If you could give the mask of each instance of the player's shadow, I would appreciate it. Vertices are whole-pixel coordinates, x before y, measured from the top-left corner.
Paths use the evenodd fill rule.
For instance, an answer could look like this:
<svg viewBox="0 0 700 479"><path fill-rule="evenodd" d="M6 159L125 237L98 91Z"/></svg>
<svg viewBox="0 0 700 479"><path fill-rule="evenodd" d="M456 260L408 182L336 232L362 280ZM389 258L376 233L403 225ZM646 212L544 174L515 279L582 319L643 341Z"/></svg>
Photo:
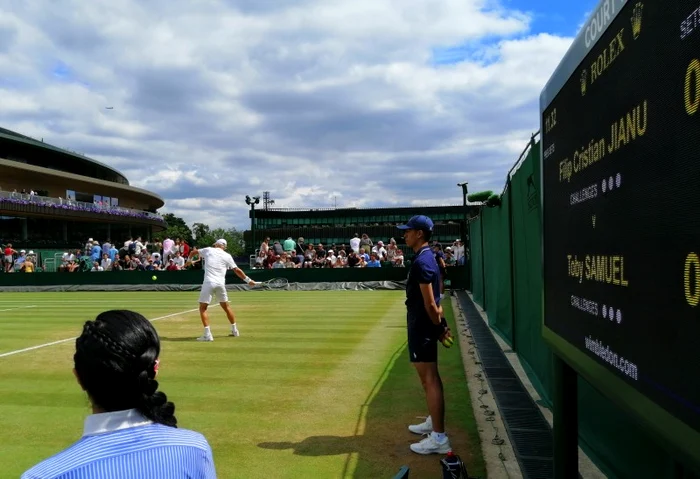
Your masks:
<svg viewBox="0 0 700 479"><path fill-rule="evenodd" d="M159 339L163 342L198 342L196 336L186 337L166 337L160 336Z"/></svg>
<svg viewBox="0 0 700 479"><path fill-rule="evenodd" d="M257 445L265 449L281 450L292 449L295 455L308 456L319 456L348 454L362 450L366 445L362 443L366 441L366 436L349 436L345 437L337 436L311 436L297 443L291 442L264 442Z"/></svg>

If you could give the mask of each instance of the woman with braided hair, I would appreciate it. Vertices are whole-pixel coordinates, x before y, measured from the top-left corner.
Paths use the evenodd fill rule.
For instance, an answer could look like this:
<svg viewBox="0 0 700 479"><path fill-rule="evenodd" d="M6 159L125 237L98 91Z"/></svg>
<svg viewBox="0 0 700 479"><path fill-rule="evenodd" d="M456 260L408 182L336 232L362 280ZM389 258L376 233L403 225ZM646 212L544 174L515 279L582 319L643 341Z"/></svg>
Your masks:
<svg viewBox="0 0 700 479"><path fill-rule="evenodd" d="M114 310L101 313L94 321L84 323L82 334L77 338L74 359L74 373L79 384L89 397L94 413L86 418L82 438L65 450L33 467L23 475L21 479L66 479L105 478L134 479L167 478L171 479L186 478L212 479L216 477L211 447L200 433L177 428L177 420L174 414L175 407L158 388L157 376L159 367L160 343L158 335L151 322L136 312L125 310Z"/></svg>

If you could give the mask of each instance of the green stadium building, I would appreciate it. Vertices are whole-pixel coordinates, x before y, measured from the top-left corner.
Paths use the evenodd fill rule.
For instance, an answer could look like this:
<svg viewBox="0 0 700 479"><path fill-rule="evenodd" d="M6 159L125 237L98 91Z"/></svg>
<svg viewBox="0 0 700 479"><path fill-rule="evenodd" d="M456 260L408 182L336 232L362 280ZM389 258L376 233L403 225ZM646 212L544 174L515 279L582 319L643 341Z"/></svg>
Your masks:
<svg viewBox="0 0 700 479"><path fill-rule="evenodd" d="M451 206L425 206L374 208L325 208L311 209L273 208L251 209L249 215L251 222L251 229L243 233L247 254L253 255L265 237L282 242L289 237L295 240L302 236L307 244L342 245L349 246L349 241L356 233L360 235L367 234L375 243L380 240L386 243L393 237L409 258L412 253L407 251L400 231L395 226L406 222L412 215L423 214L429 216L435 223L433 239L441 243L451 244L457 239L467 241L466 219L478 213L478 206L449 205Z"/></svg>

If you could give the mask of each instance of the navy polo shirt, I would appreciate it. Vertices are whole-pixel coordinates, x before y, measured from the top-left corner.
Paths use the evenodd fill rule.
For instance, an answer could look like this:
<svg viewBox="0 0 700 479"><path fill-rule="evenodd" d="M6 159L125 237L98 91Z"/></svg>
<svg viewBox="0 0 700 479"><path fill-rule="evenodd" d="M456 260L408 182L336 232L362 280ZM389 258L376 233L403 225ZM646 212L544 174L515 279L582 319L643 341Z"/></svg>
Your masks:
<svg viewBox="0 0 700 479"><path fill-rule="evenodd" d="M412 262L407 279L406 295L406 299L405 303L408 311L409 317L424 318L430 321L430 318L426 310L420 288L421 283L428 283L432 284L434 298L437 305L440 305L440 271L434 255L430 247L426 246L418 251Z"/></svg>

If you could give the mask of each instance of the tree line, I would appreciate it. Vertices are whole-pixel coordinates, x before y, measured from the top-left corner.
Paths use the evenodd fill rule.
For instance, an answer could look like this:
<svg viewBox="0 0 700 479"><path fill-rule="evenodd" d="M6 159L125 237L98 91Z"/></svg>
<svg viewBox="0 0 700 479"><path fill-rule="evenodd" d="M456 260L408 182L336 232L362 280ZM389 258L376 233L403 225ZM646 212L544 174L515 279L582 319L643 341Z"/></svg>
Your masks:
<svg viewBox="0 0 700 479"><path fill-rule="evenodd" d="M168 237L172 239L179 238L186 240L189 245L199 247L211 246L216 240L222 238L226 240L228 244L227 251L233 256L243 256L245 249L245 244L243 238L243 232L232 228L227 229L221 228L210 229L209 226L203 223L194 223L191 228L187 224L182 218L178 217L171 213L166 213L162 215L168 225L167 229L161 232L154 234L154 238L160 239L161 241Z"/></svg>

